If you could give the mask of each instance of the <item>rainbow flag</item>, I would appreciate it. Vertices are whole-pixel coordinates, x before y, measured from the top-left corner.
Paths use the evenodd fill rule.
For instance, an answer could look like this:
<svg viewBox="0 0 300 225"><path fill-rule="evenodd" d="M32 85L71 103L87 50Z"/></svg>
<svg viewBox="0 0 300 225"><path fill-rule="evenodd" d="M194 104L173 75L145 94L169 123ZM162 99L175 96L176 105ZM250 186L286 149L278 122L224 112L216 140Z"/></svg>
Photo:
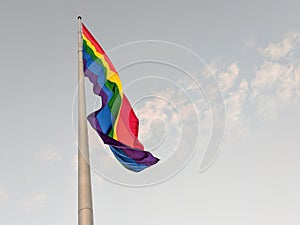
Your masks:
<svg viewBox="0 0 300 225"><path fill-rule="evenodd" d="M83 53L84 75L89 78L90 81L93 85L93 90L94 94L101 96L102 102L101 108L88 116L88 120L93 128L95 129L105 144L109 145L110 148L116 158L123 166L132 171L138 172L157 163L159 159L153 156L150 152L144 151L144 147L138 139L139 120L137 118L126 96L123 94L121 81L116 70L107 55L86 27L82 23L82 47Z"/></svg>

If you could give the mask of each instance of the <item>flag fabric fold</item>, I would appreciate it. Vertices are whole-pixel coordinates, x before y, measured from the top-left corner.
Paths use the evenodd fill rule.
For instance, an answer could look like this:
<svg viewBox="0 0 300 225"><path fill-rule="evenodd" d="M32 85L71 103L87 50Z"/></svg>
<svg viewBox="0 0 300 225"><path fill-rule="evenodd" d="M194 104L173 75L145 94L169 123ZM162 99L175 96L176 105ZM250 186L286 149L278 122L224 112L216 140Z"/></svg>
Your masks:
<svg viewBox="0 0 300 225"><path fill-rule="evenodd" d="M123 166L132 171L138 172L157 163L159 159L153 156L150 152L144 151L144 147L140 142L138 138L139 121L134 112L129 101L122 90L122 84L116 70L108 57L96 40L88 30L84 24L82 24L82 44L83 56L84 74L90 81L93 85L93 93L100 96L102 100L102 104L100 109L92 113L88 116L88 120L105 144L109 145L110 148L115 157Z"/></svg>

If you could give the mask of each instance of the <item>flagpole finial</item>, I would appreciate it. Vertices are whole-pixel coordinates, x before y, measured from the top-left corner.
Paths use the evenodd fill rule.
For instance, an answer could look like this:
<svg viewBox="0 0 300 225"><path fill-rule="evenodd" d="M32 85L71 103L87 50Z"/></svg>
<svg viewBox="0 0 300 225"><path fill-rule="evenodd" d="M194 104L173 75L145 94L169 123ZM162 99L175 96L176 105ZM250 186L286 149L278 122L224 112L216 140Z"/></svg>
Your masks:
<svg viewBox="0 0 300 225"><path fill-rule="evenodd" d="M79 20L83 19L82 18L80 15L76 18Z"/></svg>

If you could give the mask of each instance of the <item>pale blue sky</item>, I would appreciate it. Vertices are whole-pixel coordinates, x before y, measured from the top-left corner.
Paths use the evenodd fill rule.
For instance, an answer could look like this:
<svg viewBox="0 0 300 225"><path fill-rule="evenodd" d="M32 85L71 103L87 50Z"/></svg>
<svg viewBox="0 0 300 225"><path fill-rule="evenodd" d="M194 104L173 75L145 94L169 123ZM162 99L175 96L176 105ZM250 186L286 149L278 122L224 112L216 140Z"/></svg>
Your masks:
<svg viewBox="0 0 300 225"><path fill-rule="evenodd" d="M211 119L205 112L207 106L202 93L196 90L185 75L172 73L172 69L159 66L142 65L125 69L120 75L125 86L142 75L147 76L163 76L178 84L191 95L191 101L199 107L200 129L200 146L191 160L183 170L171 179L158 185L142 188L125 187L106 181L93 171L93 181L95 224L131 224L140 223L151 225L166 223L171 224L245 225L262 224L266 225L297 224L299 220L300 198L299 150L300 69L300 2L291 0L260 1L82 1L1 1L0 16L2 22L1 49L2 80L0 90L1 106L0 209L0 224L64 225L77 224L77 195L76 148L73 130L72 107L77 80L77 15L82 15L85 23L107 51L129 42L153 39L173 42L191 49L209 65L224 93L227 129L221 153L210 169L204 173L198 173L200 161L208 138ZM147 137L147 112L163 116L168 129L166 135L173 137L181 133L176 130L178 119L176 113L158 102L154 104L144 102L136 107L146 125L141 132ZM94 138L92 142L95 156L107 157L107 167L111 175L124 180L123 171L99 144L99 152ZM157 86L159 96L166 95L166 99L175 99L188 107L187 98L182 99L178 87L168 83L169 89ZM111 52L118 68L131 55ZM172 142L168 142L158 155L166 158L172 151ZM142 93L143 89L134 91L128 86L128 95L134 102ZM185 146L179 150L183 154L191 148L189 141L194 141L194 136L183 139ZM177 55L170 55L185 65L189 65L190 61ZM154 80L140 83L150 92ZM152 127L158 134L163 123L156 121ZM196 71L204 69L202 63L198 68L192 67L190 72L197 76ZM183 118L190 116L190 110L180 111ZM155 144L154 139L147 141L148 146ZM97 170L104 166L97 167L97 159L93 159ZM187 120L186 126L195 121ZM138 179L143 180L143 175L137 175ZM145 173L151 176L151 169ZM135 179L129 174L127 179Z"/></svg>

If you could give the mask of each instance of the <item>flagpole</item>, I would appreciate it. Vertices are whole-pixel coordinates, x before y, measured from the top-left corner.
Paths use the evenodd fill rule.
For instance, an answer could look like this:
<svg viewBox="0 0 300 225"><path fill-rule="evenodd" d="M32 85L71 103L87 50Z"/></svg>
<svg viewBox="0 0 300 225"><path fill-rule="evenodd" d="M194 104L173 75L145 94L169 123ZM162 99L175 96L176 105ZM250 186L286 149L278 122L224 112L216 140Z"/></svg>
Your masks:
<svg viewBox="0 0 300 225"><path fill-rule="evenodd" d="M92 196L91 179L89 159L88 131L87 130L86 108L85 97L85 91L83 69L82 44L82 27L81 16L78 16L78 225L93 225L93 215Z"/></svg>

